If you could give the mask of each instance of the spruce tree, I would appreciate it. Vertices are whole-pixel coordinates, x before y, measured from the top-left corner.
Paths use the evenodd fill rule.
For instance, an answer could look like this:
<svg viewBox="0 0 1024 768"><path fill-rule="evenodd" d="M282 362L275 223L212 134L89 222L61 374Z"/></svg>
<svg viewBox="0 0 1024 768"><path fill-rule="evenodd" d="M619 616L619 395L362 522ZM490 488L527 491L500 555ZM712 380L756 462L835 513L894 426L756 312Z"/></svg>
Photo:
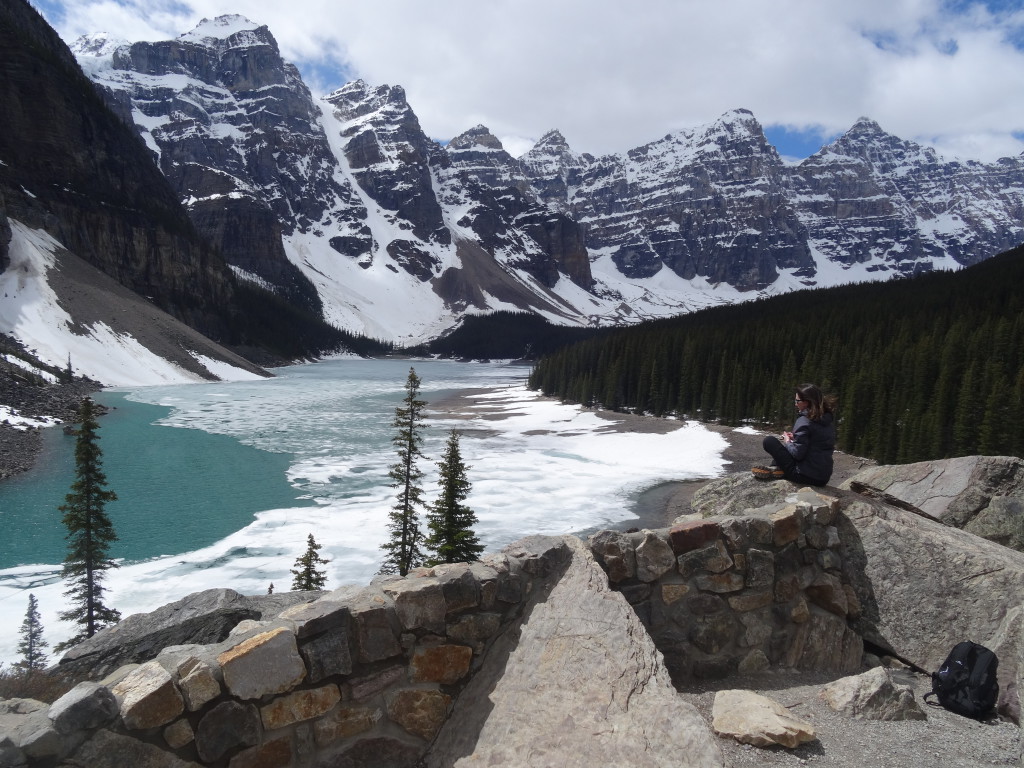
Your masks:
<svg viewBox="0 0 1024 768"><path fill-rule="evenodd" d="M418 399L420 379L411 367L406 384L406 396L397 408L392 425L397 431L392 440L398 455L398 461L390 467L389 476L392 481L392 486L398 490L397 500L390 513L388 527L391 539L380 548L387 553L379 572L383 574L397 573L403 577L413 568L422 564L423 558L420 548L421 533L419 527L417 510L422 504L422 489L419 484L422 478L422 472L417 465L417 459L424 457L421 451L422 439L421 433L423 413L427 402Z"/></svg>
<svg viewBox="0 0 1024 768"><path fill-rule="evenodd" d="M428 513L428 525L430 532L425 544L432 554L427 561L428 566L444 563L469 562L478 559L484 548L472 529L477 520L473 511L463 503L472 487L466 476L467 469L462 459L459 444L459 433L453 429L448 438L442 460L438 464L440 475L440 494Z"/></svg>
<svg viewBox="0 0 1024 768"><path fill-rule="evenodd" d="M106 571L118 566L108 555L109 545L118 539L104 505L118 498L114 492L106 489L106 477L102 470L102 452L98 444L98 426L92 400L85 397L79 409L80 422L75 450L76 474L65 504L59 507L67 531L68 551L63 563L62 578L70 584L65 593L73 607L59 614L60 619L79 624L79 633L54 648L60 651L93 636L97 631L120 620L120 612L104 605L104 589L102 584Z"/></svg>
<svg viewBox="0 0 1024 768"><path fill-rule="evenodd" d="M34 595L29 593L28 607L20 631L21 641L16 649L22 658L14 665L27 673L39 671L45 668L48 660L44 650L48 645L43 638L43 630L38 609L38 603Z"/></svg>
<svg viewBox="0 0 1024 768"><path fill-rule="evenodd" d="M318 569L317 565L324 565L331 561L320 558L319 552L321 545L316 542L314 536L310 533L307 540L307 551L295 561L296 568L290 571L293 575L292 590L310 591L323 589L326 581L326 573L322 570Z"/></svg>

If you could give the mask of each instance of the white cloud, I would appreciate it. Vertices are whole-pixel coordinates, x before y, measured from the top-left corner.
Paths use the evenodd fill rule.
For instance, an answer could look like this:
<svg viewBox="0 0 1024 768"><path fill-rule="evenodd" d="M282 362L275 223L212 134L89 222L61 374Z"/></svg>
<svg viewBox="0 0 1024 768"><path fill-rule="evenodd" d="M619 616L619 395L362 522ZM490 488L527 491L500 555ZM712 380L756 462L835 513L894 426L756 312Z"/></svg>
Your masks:
<svg viewBox="0 0 1024 768"><path fill-rule="evenodd" d="M98 29L133 40L175 37L204 17L236 12L269 26L287 56L307 72L313 88L334 88L350 77L402 86L427 133L446 140L481 122L499 136L517 137L515 150L553 127L561 130L575 150L596 153L627 150L678 128L710 122L729 109L748 107L763 124L841 132L864 114L905 139L941 141L942 147L989 159L1024 149L1013 133L1024 131L1024 103L1015 98L1024 85L1024 52L1010 44L1024 29L1024 11L994 14L978 3L953 16L941 0L866 0L854 4L813 0L729 0L715 4L693 0L644 0L631 4L601 0L442 0L436 3L408 0L369 3L358 0L304 0L286 4L261 0L67 0L57 29L67 40Z"/></svg>

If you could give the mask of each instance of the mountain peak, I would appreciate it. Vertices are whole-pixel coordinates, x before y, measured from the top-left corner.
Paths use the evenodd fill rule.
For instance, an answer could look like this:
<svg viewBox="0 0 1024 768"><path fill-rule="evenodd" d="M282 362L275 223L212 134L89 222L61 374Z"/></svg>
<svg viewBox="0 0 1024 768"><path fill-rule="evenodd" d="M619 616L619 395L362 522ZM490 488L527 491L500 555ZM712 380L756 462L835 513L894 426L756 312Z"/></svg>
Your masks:
<svg viewBox="0 0 1024 768"><path fill-rule="evenodd" d="M743 108L738 108L725 112L712 124L718 126L723 126L735 129L737 128L755 134L759 134L763 133L761 126L751 110Z"/></svg>
<svg viewBox="0 0 1024 768"><path fill-rule="evenodd" d="M865 116L861 116L855 122L848 133L853 134L858 134L879 135L886 133L877 122Z"/></svg>
<svg viewBox="0 0 1024 768"><path fill-rule="evenodd" d="M326 96L325 100L335 107L342 118L348 120L367 115L378 110L386 109L392 112L411 112L404 89L400 86L381 85L372 87L360 78L349 82Z"/></svg>
<svg viewBox="0 0 1024 768"><path fill-rule="evenodd" d="M107 32L97 32L80 36L68 47L76 57L83 56L105 57L115 52L117 48L128 44L126 40L112 38Z"/></svg>
<svg viewBox="0 0 1024 768"><path fill-rule="evenodd" d="M560 151L568 151L570 148L563 134L558 129L551 129L542 135L536 143L531 151L536 150L549 151L553 149Z"/></svg>
<svg viewBox="0 0 1024 768"><path fill-rule="evenodd" d="M475 147L481 147L493 150L502 150L504 149L499 139L493 135L486 126L480 124L454 138L449 142L448 147L454 149L467 149Z"/></svg>
<svg viewBox="0 0 1024 768"><path fill-rule="evenodd" d="M215 41L224 41L242 33L256 32L262 30L269 36L269 32L265 26L258 24L239 14L227 14L211 19L204 18L191 30L179 36L179 40L205 44Z"/></svg>

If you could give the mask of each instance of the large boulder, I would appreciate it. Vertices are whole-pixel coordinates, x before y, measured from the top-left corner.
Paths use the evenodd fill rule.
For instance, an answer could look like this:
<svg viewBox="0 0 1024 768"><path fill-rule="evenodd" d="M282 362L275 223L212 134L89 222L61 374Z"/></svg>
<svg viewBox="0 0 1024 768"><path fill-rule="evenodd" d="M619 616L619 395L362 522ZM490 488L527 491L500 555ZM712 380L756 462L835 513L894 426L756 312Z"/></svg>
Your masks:
<svg viewBox="0 0 1024 768"><path fill-rule="evenodd" d="M749 473L733 473L705 485L694 493L691 502L693 513L702 517L723 516L745 516L751 510L779 503L796 493L801 486L786 480L771 482L756 481Z"/></svg>
<svg viewBox="0 0 1024 768"><path fill-rule="evenodd" d="M817 738L813 725L793 715L788 709L772 699L747 690L724 690L716 692L712 710L712 722L715 733L721 736L733 738L742 743L760 747L780 746L792 749Z"/></svg>
<svg viewBox="0 0 1024 768"><path fill-rule="evenodd" d="M901 503L939 521L1015 548L1024 548L1022 505L1024 501L1024 459L1007 456L970 456L944 460L902 465L872 467L862 471L845 482L839 487L877 496L892 503Z"/></svg>
<svg viewBox="0 0 1024 768"><path fill-rule="evenodd" d="M993 650L999 658L999 680L1002 693L1000 711L1017 718L1016 687L1022 663L1022 614L1024 599L1024 554L963 531L878 501L849 494L842 498L842 514L839 527L845 550L844 574L856 591L861 604L861 615L853 624L866 640L881 646L926 671L936 671L955 643L970 639Z"/></svg>
<svg viewBox="0 0 1024 768"><path fill-rule="evenodd" d="M483 665L460 695L424 762L431 768L458 766L506 764L559 767L607 765L679 766L682 755L692 768L726 765L720 749L701 716L674 690L659 653L626 599L609 588L608 580L586 546L574 537L564 537L566 563L550 577L550 587L526 607L524 623L505 632L490 650Z"/></svg>
<svg viewBox="0 0 1024 768"><path fill-rule="evenodd" d="M96 678L102 677L128 663L143 663L156 657L164 647L192 644L213 644L224 640L239 623L245 620L257 620L275 617L286 608L301 602L310 602L321 595L317 592L296 592L247 597L229 589L211 589L192 594L149 613L132 615L70 649L59 662L61 671Z"/></svg>
<svg viewBox="0 0 1024 768"><path fill-rule="evenodd" d="M891 671L884 667L876 667L863 674L839 679L825 686L820 697L834 710L852 718L887 721L926 720L926 715L917 702L911 686L894 682Z"/></svg>

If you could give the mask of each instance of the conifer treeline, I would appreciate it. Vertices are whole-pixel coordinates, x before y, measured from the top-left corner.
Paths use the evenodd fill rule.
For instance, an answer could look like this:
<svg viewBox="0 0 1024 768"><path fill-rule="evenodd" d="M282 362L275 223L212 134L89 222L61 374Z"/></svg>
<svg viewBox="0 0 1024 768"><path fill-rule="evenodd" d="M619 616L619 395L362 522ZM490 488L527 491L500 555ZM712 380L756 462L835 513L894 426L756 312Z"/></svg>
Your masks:
<svg viewBox="0 0 1024 768"><path fill-rule="evenodd" d="M890 464L976 454L1024 456L1024 246L956 273L931 273L908 279L795 293L643 324L573 345L541 359L530 376L530 387L568 401L660 415L672 414L729 424L751 421L775 428L792 423L792 387L812 381L839 396L839 437L842 450Z"/></svg>

